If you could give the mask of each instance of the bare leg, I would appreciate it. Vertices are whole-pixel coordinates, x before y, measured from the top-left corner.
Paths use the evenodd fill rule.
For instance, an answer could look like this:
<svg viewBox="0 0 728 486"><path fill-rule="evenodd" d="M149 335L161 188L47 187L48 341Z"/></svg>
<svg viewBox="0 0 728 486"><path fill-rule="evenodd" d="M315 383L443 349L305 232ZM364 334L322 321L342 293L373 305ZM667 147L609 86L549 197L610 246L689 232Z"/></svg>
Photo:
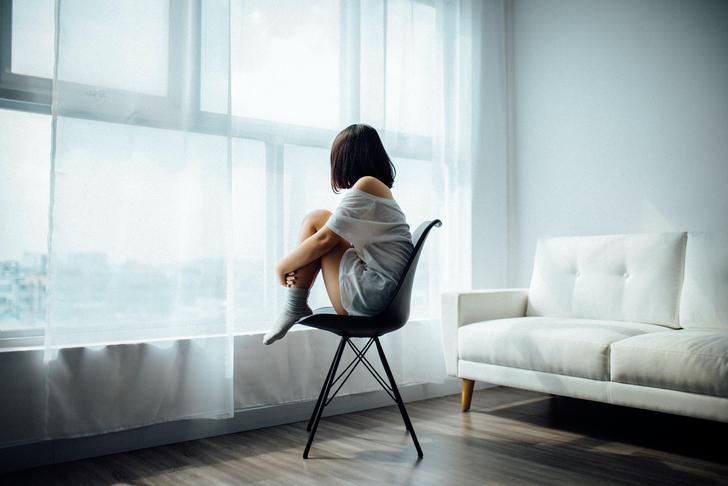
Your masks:
<svg viewBox="0 0 728 486"><path fill-rule="evenodd" d="M339 280L339 266L343 253L352 246L349 242L342 240L336 247L316 261L300 269L296 270L294 278L289 279L289 287L298 288L311 288L318 274L319 270L323 270L324 283L331 303L338 314L347 315L346 310L341 306ZM299 244L322 228L332 213L330 211L321 209L310 212L303 220L299 240Z"/></svg>
<svg viewBox="0 0 728 486"><path fill-rule="evenodd" d="M305 216L301 224L301 228L299 234L298 245L321 229L332 213L326 209L313 210ZM321 260L317 260L295 271L295 278L289 280L289 287L298 288L311 288L321 267Z"/></svg>
<svg viewBox="0 0 728 486"><path fill-rule="evenodd" d="M286 277L287 291L284 307L279 317L272 327L264 337L263 343L270 344L283 337L299 318L312 314L307 302L309 291L314 282L319 271L323 268L324 280L326 288L333 306L339 314L347 314L341 305L339 287L339 266L343 252L352 246L347 242L343 240L330 251L317 260L293 272ZM304 218L299 236L299 244L320 230L331 215L331 211L323 210L314 210Z"/></svg>
<svg viewBox="0 0 728 486"><path fill-rule="evenodd" d="M338 315L349 315L341 304L339 277L339 269L342 256L345 251L352 247L349 242L343 240L335 248L321 258L321 265L325 286L330 300Z"/></svg>

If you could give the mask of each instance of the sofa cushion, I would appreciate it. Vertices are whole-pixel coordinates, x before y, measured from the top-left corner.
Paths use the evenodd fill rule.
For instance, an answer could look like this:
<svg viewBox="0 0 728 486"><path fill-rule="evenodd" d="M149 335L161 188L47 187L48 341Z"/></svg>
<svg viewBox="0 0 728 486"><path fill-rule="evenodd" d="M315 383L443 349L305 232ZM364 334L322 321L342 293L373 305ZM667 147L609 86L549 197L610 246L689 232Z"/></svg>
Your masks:
<svg viewBox="0 0 728 486"><path fill-rule="evenodd" d="M534 317L526 317L486 321L462 326L458 333L459 359L463 360L600 380L608 380L609 345L615 341L641 334L657 332L673 332L666 328L650 324L597 320Z"/></svg>
<svg viewBox="0 0 728 486"><path fill-rule="evenodd" d="M684 328L711 328L728 330L728 233L689 233L686 252L685 273L680 310L680 325Z"/></svg>
<svg viewBox="0 0 728 486"><path fill-rule="evenodd" d="M569 317L643 322L678 328L678 306L683 273L686 233L646 234L554 238L539 240L529 292L527 316Z"/></svg>
<svg viewBox="0 0 728 486"><path fill-rule="evenodd" d="M613 343L611 350L611 380L622 383L669 389L728 398L728 331L703 330L679 330L675 331L641 335Z"/></svg>

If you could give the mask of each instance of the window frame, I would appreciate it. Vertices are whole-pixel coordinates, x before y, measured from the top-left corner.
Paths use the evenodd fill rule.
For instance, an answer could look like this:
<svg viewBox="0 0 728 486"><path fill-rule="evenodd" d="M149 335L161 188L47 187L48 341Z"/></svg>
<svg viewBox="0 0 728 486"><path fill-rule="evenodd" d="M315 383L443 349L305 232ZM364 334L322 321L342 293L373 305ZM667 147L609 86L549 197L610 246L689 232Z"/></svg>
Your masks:
<svg viewBox="0 0 728 486"><path fill-rule="evenodd" d="M51 114L51 102L52 80L33 76L16 74L11 71L12 39L12 6L13 0L0 0L0 107L45 114Z"/></svg>
<svg viewBox="0 0 728 486"><path fill-rule="evenodd" d="M168 87L166 96L148 95L104 87L62 81L69 104L55 108L65 116L89 120L193 132L260 141L265 144L267 184L272 184L278 191L267 191L266 210L278 214L282 209L281 193L283 184L282 174L284 145L294 145L327 149L337 133L333 130L203 111L201 107L201 40L202 0L177 1L169 0ZM0 108L48 115L52 115L53 79L12 73L12 0L0 0ZM341 83L340 120L357 120L361 112L360 46L361 13L359 0L340 0L340 77ZM383 137L396 141L388 147L391 157L425 160L433 163L432 137L388 132L384 126ZM268 228L265 247L273 249L265 255L265 271L270 272L273 260L283 255L283 228ZM26 345L29 339L44 336L41 326L37 335L27 329L0 332L0 343L14 341ZM131 119L119 110L128 96L134 96L143 108ZM388 6L383 0L384 43L386 47ZM277 292L266 292L265 305L276 306ZM409 0L416 3L434 6L433 0ZM182 111L193 116L183 123ZM192 96L183 96L185 91Z"/></svg>
<svg viewBox="0 0 728 486"><path fill-rule="evenodd" d="M68 82L61 82L70 100L67 107L59 107L64 116L100 121L168 129L183 129L194 132L226 136L230 130L233 137L260 140L267 143L304 145L327 148L336 134L334 130L231 115L231 128L228 123L228 115L201 110L200 99L201 40L200 36L201 0L183 2L169 1L170 26L168 92L167 97L135 93L99 86ZM51 114L52 79L12 73L11 68L12 40L12 0L0 0L0 107L47 114ZM342 38L353 36L351 40L340 44L340 77L343 89L340 110L340 120L357 119L360 112L359 41L360 16L356 8L360 3L340 0L341 8L340 34ZM384 130L397 144L389 149L393 156L428 160L432 158L431 137L386 132L386 126ZM120 115L118 108L127 96L141 97L143 109L133 118ZM193 114L192 121L183 126L178 115L183 102L187 104L184 112ZM183 99L183 88L185 84L192 86L192 96ZM431 4L426 0L409 0L418 3ZM95 98L92 110L88 103L90 98ZM103 98L101 110L97 98Z"/></svg>

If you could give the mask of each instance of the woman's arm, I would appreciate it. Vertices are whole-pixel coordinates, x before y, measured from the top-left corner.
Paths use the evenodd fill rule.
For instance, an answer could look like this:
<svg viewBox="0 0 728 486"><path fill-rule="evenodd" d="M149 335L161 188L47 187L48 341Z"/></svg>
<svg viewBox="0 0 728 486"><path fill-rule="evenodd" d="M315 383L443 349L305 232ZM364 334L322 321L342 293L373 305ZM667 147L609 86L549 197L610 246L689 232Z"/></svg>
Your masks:
<svg viewBox="0 0 728 486"><path fill-rule="evenodd" d="M326 226L323 227L306 239L278 263L276 270L277 275L281 284L286 286L286 275L303 267L316 260L333 249L341 241L341 237L335 233Z"/></svg>

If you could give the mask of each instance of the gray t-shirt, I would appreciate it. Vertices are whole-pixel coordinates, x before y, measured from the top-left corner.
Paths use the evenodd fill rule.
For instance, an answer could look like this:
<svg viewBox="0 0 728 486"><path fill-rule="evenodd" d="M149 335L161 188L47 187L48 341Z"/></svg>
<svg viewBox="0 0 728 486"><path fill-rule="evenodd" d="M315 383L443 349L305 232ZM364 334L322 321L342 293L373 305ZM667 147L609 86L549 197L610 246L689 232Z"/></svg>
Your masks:
<svg viewBox="0 0 728 486"><path fill-rule="evenodd" d="M395 200L380 197L352 187L347 192L326 224L332 231L352 244L353 248L346 250L341 259L339 280L342 306L350 315L373 316L383 310L390 300L402 273L413 251L410 230L404 214Z"/></svg>

